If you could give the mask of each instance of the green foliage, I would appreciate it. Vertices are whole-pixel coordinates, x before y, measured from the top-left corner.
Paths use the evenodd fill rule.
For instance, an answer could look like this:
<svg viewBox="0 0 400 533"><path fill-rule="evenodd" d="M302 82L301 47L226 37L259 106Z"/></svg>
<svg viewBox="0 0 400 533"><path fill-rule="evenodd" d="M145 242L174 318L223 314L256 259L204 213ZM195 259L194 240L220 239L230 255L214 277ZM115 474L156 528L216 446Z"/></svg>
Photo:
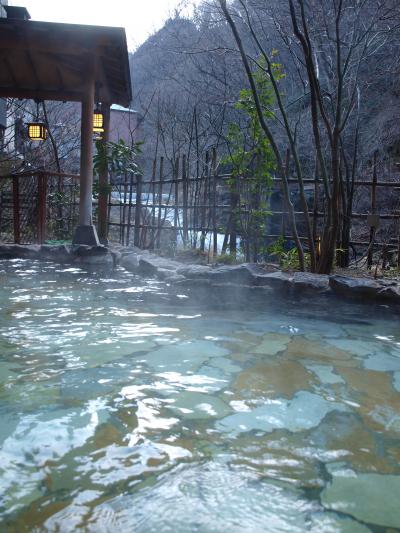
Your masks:
<svg viewBox="0 0 400 533"><path fill-rule="evenodd" d="M237 264L236 256L228 254L224 253L225 254L221 254L215 257L215 261L216 263L230 265Z"/></svg>
<svg viewBox="0 0 400 533"><path fill-rule="evenodd" d="M300 265L297 248L295 246L289 250L285 249L285 239L282 237L280 237L266 249L270 256L274 256L278 258L279 264L283 270L289 270L291 271L300 269ZM306 266L310 266L310 255L307 253L305 253L305 260Z"/></svg>
<svg viewBox="0 0 400 533"><path fill-rule="evenodd" d="M233 168L232 173L233 177L251 175L257 182L270 185L272 173L275 169L276 164L274 155L269 142L261 127L251 89L243 89L240 93L239 99L235 106L237 110L243 111L248 120L247 128L243 130L238 124L230 124L228 131L228 140L229 156L222 162L231 164ZM273 118L274 114L271 109L275 100L274 92L268 75L263 67L263 61L260 59L259 66L253 71L253 75L265 120ZM278 80L282 78L281 66L277 63L273 65L275 77Z"/></svg>
<svg viewBox="0 0 400 533"><path fill-rule="evenodd" d="M275 241L270 245L267 247L267 251L269 255L275 256L280 260L281 256L286 252L285 247L285 241L284 237L281 236Z"/></svg>
<svg viewBox="0 0 400 533"><path fill-rule="evenodd" d="M383 278L394 279L400 278L400 268L396 267L390 267L387 269L382 271Z"/></svg>
<svg viewBox="0 0 400 533"><path fill-rule="evenodd" d="M266 230L267 216L271 214L268 208L268 201L272 186L272 179L276 166L276 160L269 141L261 127L253 95L250 89L243 89L235 106L247 120L246 128L241 128L239 124L230 124L228 132L227 141L229 154L223 163L232 165L232 178L229 183L232 190L239 195L241 203L246 205L247 211L245 215L239 207L235 216L236 227L240 227L240 232L243 237L243 247L246 258L255 260L259 257L265 255L264 237ZM261 58L253 72L253 76L265 120L275 118L272 109L276 99L270 78L265 68L265 63ZM275 78L279 81L283 76L280 65L276 63L273 67ZM240 178L252 178L246 180Z"/></svg>
<svg viewBox="0 0 400 533"><path fill-rule="evenodd" d="M104 142L101 140L96 140L96 153L93 158L95 174L99 175L108 171L112 174L126 174L124 173L143 174L137 162L137 159L141 151L140 147L142 143L135 143L131 146L125 143L125 142L122 138L117 142Z"/></svg>

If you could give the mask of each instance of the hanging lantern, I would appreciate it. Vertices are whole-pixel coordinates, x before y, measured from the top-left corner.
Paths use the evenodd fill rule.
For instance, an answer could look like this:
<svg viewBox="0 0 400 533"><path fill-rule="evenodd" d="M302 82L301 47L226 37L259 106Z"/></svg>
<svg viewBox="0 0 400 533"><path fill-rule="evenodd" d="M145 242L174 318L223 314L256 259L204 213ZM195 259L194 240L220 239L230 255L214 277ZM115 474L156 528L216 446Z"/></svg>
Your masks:
<svg viewBox="0 0 400 533"><path fill-rule="evenodd" d="M321 254L321 237L319 236L318 235L316 245L316 249L317 257L320 258Z"/></svg>
<svg viewBox="0 0 400 533"><path fill-rule="evenodd" d="M93 132L98 133L103 133L104 131L104 117L98 105L97 104L93 117Z"/></svg>
<svg viewBox="0 0 400 533"><path fill-rule="evenodd" d="M27 124L28 132L28 138L33 141L45 141L47 138L47 130L45 124L40 122L32 122Z"/></svg>

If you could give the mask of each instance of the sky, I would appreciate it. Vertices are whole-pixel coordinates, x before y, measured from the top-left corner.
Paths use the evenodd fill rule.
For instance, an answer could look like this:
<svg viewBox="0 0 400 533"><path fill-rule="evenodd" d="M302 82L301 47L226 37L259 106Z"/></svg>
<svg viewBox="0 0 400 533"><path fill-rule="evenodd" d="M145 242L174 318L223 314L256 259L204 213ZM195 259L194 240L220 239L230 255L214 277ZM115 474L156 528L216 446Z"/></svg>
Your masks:
<svg viewBox="0 0 400 533"><path fill-rule="evenodd" d="M176 8L187 3L183 0L9 0L9 5L22 6L27 8L33 20L38 20L56 22L110 26L125 27L127 35L128 47L132 51L145 41L147 37L162 27L164 21L173 13Z"/></svg>

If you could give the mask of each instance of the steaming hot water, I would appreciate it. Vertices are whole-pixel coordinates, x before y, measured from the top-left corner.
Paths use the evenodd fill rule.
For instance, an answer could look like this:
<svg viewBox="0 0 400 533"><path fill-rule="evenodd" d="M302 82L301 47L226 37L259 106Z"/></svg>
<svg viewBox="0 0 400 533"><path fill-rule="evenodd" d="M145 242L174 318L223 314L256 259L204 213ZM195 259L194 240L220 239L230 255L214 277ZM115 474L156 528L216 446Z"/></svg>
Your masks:
<svg viewBox="0 0 400 533"><path fill-rule="evenodd" d="M236 532L364 532L400 528L400 318L383 306L374 308L330 300L293 302L245 300L223 304L223 295L185 292L154 280L145 280L119 269L111 279L51 264L17 260L0 262L0 531L14 532L35 531Z"/></svg>

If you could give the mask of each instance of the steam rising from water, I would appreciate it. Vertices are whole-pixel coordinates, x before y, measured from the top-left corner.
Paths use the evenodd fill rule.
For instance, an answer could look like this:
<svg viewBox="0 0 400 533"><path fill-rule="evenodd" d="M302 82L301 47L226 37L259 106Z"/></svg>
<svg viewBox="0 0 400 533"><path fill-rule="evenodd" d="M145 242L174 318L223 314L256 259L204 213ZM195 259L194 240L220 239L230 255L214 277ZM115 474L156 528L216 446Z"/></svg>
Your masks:
<svg viewBox="0 0 400 533"><path fill-rule="evenodd" d="M141 279L119 269L112 280L79 270L19 260L0 262L0 516L5 530L26 531L38 530L135 531L367 531L367 526L394 527L400 523L399 507L392 497L400 491L400 334L396 317L357 306L323 301L305 305L237 290L228 301L225 293L196 290L176 291L162 282Z"/></svg>

